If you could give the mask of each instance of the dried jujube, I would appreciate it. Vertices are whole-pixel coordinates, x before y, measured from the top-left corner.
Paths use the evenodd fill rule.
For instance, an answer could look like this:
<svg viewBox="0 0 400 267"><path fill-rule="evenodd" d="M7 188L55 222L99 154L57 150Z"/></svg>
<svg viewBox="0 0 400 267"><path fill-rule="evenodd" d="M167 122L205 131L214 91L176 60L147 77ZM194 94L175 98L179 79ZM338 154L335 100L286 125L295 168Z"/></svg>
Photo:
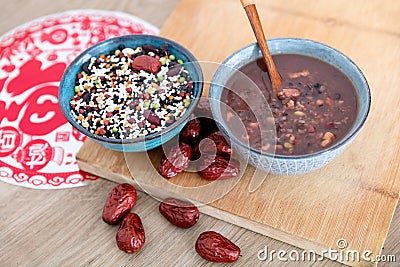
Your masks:
<svg viewBox="0 0 400 267"><path fill-rule="evenodd" d="M235 262L239 258L240 254L240 248L228 239L220 234L216 232L212 231L207 231L200 234L195 244L195 250L200 256L208 261L213 262Z"/></svg>
<svg viewBox="0 0 400 267"><path fill-rule="evenodd" d="M109 224L118 224L125 214L126 214L134 207L136 203L137 197L136 189L130 184L125 183L116 186L112 190L109 195L103 208L102 217L103 221Z"/></svg>
<svg viewBox="0 0 400 267"><path fill-rule="evenodd" d="M184 170L188 167L193 154L192 148L187 144L181 141L178 146L170 148L166 153L164 153L156 170L164 177L168 179L173 177Z"/></svg>
<svg viewBox="0 0 400 267"><path fill-rule="evenodd" d="M196 224L199 219L199 211L197 207L191 203L173 198L168 198L160 203L159 208L159 212L171 223L179 227L184 228L189 228Z"/></svg>
<svg viewBox="0 0 400 267"><path fill-rule="evenodd" d="M143 226L140 218L137 214L133 213L128 213L124 218L117 232L116 236L116 240L118 248L123 251L129 254L135 253L141 249L145 243L145 234Z"/></svg>
<svg viewBox="0 0 400 267"><path fill-rule="evenodd" d="M219 155L208 155L210 156L205 156L200 159L197 165L198 172L201 177L207 180L211 180L224 179L232 178L238 176L240 172L240 162L235 159Z"/></svg>

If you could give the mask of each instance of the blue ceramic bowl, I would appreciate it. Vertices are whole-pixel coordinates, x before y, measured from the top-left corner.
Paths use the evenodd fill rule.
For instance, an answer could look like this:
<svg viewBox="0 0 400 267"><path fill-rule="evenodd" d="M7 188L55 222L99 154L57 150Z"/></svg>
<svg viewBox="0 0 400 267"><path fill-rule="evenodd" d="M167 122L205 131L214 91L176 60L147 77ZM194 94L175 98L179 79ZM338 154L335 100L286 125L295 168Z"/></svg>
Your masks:
<svg viewBox="0 0 400 267"><path fill-rule="evenodd" d="M139 35L129 35L112 38L99 43L86 50L73 61L65 71L60 84L58 94L60 107L64 115L70 124L82 133L97 143L109 149L120 151L133 152L146 151L155 148L168 141L178 134L187 122L191 113L197 105L202 93L203 85L203 74L200 66L193 54L179 44L171 40L157 36L137 34ZM97 57L101 54L108 54L109 51L116 50L122 44L128 47L137 47L146 44L150 44L156 47L160 47L165 44L168 44L170 52L186 63L190 62L190 64L185 64L185 68L189 71L194 82L194 97L190 105L185 113L180 119L159 132L143 137L132 139L113 139L97 135L90 132L79 124L77 122L70 109L70 101L75 94L74 89L76 76L81 70L82 65L92 57Z"/></svg>
<svg viewBox="0 0 400 267"><path fill-rule="evenodd" d="M311 172L327 164L340 154L351 142L360 130L364 123L368 115L370 107L371 99L369 87L365 78L361 71L352 60L340 52L329 46L311 40L295 38L276 38L267 41L271 54L295 54L304 55L319 59L328 63L334 66L343 72L348 77L355 87L358 98L358 111L355 123L351 129L345 137L334 145L328 148L318 152L310 154L292 156L268 154L252 148L240 141L230 132L221 115L221 106L219 103L224 85L231 77L233 72L228 69L238 69L250 62L262 57L259 47L256 43L247 46L239 50L226 59L218 69L213 78L209 93L211 109L213 116L219 123L220 129L226 137L230 139L233 147L242 157L246 159L254 166L272 174L285 175L296 175Z"/></svg>

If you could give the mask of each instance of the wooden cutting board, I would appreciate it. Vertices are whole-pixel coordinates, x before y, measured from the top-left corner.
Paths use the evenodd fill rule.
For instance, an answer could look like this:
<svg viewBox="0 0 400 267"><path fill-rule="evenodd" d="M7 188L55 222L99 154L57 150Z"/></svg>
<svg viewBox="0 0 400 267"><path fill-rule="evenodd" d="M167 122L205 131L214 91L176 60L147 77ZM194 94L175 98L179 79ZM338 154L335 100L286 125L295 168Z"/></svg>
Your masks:
<svg viewBox="0 0 400 267"><path fill-rule="evenodd" d="M269 175L257 191L249 194L248 187L254 168L248 168L235 187L222 198L202 207L201 211L212 216L305 249L312 249L319 253L329 248L338 249L338 240L344 239L347 244L345 250L372 251L371 258L380 254L399 198L400 186L399 164L400 160L400 95L397 88L400 83L399 69L400 49L400 2L396 1L371 1L355 0L350 2L343 0L332 1L328 0L318 1L294 0L264 1L258 0L259 10L267 37L300 37L312 39L331 45L352 58L365 74L372 90L372 106L368 120L357 138L343 154L325 167L311 174L289 177ZM161 35L173 39L187 47L201 61L221 62L233 52L255 40L239 0L182 0L162 29ZM81 169L117 182L139 182L142 189L162 198L169 191L174 190L173 184L189 187L195 187L206 184L194 173L183 173L167 182L159 178L145 153L130 153L125 157L122 153L106 150L88 139L76 157ZM196 200L206 202L208 197L212 197L212 192L204 194L182 187L174 191ZM358 266L374 265L361 258L361 262L349 261L350 265ZM155 163L160 156L160 150L150 152L150 159ZM206 71L206 81L211 79L213 71ZM226 186L222 182L218 188Z"/></svg>

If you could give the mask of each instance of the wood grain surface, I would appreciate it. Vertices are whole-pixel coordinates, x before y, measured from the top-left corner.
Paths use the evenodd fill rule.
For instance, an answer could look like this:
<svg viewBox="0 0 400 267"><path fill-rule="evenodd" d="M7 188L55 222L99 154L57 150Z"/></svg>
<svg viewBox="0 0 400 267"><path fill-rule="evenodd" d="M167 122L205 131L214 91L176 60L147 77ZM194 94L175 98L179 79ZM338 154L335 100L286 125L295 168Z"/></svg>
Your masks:
<svg viewBox="0 0 400 267"><path fill-rule="evenodd" d="M342 20L341 14L343 6L330 4L311 6L305 1L297 1L297 10L287 9L290 1L271 2L258 2L258 8L268 37L294 36L318 40L342 51L355 61L364 72L371 87L373 102L369 118L358 138L338 159L322 169L310 174L291 177L268 176L263 185L254 193L247 192L253 169L249 167L234 189L221 198L209 204L202 211L210 215L305 249L312 249L320 253L327 248L336 248L337 239L345 239L348 243L347 249L362 251L371 250L375 256L380 254L399 198L400 184L399 166L400 158L399 149L400 125L395 122L400 115L398 95L394 86L400 81L397 74L398 70L392 60L400 56L397 31L389 26L391 34L374 26L370 28L364 18L370 13L360 14L358 9L353 9L353 16ZM202 1L187 0L181 2L162 29L161 35L174 39L190 49L200 61L220 62L236 50L255 41L241 6L236 0ZM192 173L181 174L169 183L158 176L144 153L125 154L112 152L88 142L78 154L79 164L84 170L104 176L120 175L129 181L131 175L143 186L151 188L154 195L161 196L168 190L206 204L213 194L189 191L188 187L199 187L205 184ZM117 168L125 159L131 172L121 172ZM386 67L384 75L379 75L383 61ZM211 80L212 71L206 72L206 82ZM384 139L377 129L387 129ZM377 52L378 48L384 48L389 53ZM149 156L154 159L160 153L154 152ZM353 265L368 264L349 261ZM313 16L305 16L302 12L309 12ZM210 191L218 194L218 187ZM219 181L221 189L227 186ZM388 99L387 94L397 96ZM365 8L371 13L373 8ZM392 8L398 10L398 4ZM378 9L373 14L383 11ZM182 186L177 189L174 184ZM391 114L392 120L386 114Z"/></svg>
<svg viewBox="0 0 400 267"><path fill-rule="evenodd" d="M117 250L114 240L116 229L103 223L100 218L102 206L108 193L115 184L105 180L99 180L94 184L85 187L67 190L41 191L32 190L0 183L0 266L187 266L208 265L194 251L193 247L195 239L200 232L211 229L222 233L238 244L242 249L242 256L234 266L340 266L341 264L324 259L316 263L308 262L263 262L257 259L257 252L267 246L271 250L302 251L302 250L222 221L203 215L198 225L190 231L179 229L167 223L158 213L157 208L158 202L145 194L139 193L139 199L134 211L140 214L146 229L147 243L140 253L133 255L127 255ZM309 10L305 9L304 1L294 1L292 5L280 5L290 1L268 1L262 10L269 10L274 18L280 18L281 12L293 16L287 23L295 23L302 21L296 17L304 17L316 24L323 23L329 32L345 31L349 28L369 32L373 44L368 44L369 41L354 35L352 41L360 45L360 51L354 48L349 49L353 54L356 61L368 76L375 97L388 100L389 106L374 106L376 118L391 111L391 116L382 116L392 122L399 117L398 110L392 110L399 105L398 93L394 90L397 79L388 79L399 72L399 26L400 9L397 1L370 1L368 5L361 1L355 1L350 5L359 6L358 15L354 16L355 9L344 8L350 4L345 1L317 1ZM135 14L159 26L172 10L177 1L166 0L138 1L98 1L94 4L88 1L74 0L66 2L43 0L32 2L13 1L9 2L2 0L2 13L0 27L0 33L4 33L11 28L42 15L77 8L97 8L123 11ZM400 139L398 125L383 121L377 125L381 128L373 133L364 133L363 139L372 140L374 148L366 146L364 155L347 155L342 162L366 159L371 166L357 165L359 171L367 181L377 179L375 175L388 178L378 187L366 187L366 191L382 194L375 204L383 206L387 197L383 189L391 180L394 190L400 181L390 179L398 176L398 158L387 161L388 157L377 152L385 140L387 153L392 155L398 148L395 143ZM399 266L400 254L400 208L397 208L382 254L396 254L398 263L385 264L381 266ZM104 177L118 181L123 181L128 178L120 173L126 173L126 167L123 164L104 169ZM375 74L377 68L365 63L369 61L378 62L379 54L371 53L370 46L382 48L382 66L391 66L389 73ZM199 11L195 2L183 0L175 11L173 20L183 16L183 5L189 4L193 11ZM301 36L326 42L330 40L329 34L324 34L319 31L322 37L317 33L306 32ZM107 159L111 162L123 163L124 159L111 153ZM376 135L380 135L384 129L390 129L381 143L376 144ZM348 43L342 44L331 42L338 48L350 55L346 49ZM203 30L196 23L190 30L199 30L199 37L203 37ZM382 172L372 169L380 164L389 169ZM226 8L223 2L213 1L216 8ZM368 211L373 203L366 201L363 206ZM358 140L353 146L363 147L365 143ZM366 229L359 242L366 238L370 229ZM176 39L183 38L184 32L177 32ZM388 99L386 88L392 88L391 95ZM337 217L348 220L345 215L338 213ZM210 55L203 53L201 59L206 59ZM347 170L339 170L339 175L344 174ZM175 23L170 19L164 29L170 24ZM201 51L198 46L195 50L198 55ZM251 30L246 38L251 39ZM315 234L319 229L311 229ZM281 36L277 33L268 36ZM179 19L178 23L187 23ZM223 60L222 55L216 60ZM372 157L378 162L371 162ZM193 16L194 21L200 18ZM350 178L346 174L343 179ZM337 172L333 167L330 171ZM306 225L307 221L301 222Z"/></svg>

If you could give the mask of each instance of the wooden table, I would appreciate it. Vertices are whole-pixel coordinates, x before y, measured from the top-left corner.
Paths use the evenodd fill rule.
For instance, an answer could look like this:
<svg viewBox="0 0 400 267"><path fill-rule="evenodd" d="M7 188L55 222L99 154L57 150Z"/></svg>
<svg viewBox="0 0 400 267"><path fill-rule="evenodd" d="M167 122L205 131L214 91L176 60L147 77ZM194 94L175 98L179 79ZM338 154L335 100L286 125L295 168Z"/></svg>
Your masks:
<svg viewBox="0 0 400 267"><path fill-rule="evenodd" d="M242 246L242 256L236 266L252 266L267 265L257 258L257 253L266 246L271 250L302 251L283 243L241 228L204 215L192 231L179 229L165 222L158 212L157 208L158 202L145 194L139 193L138 203L134 210L141 214L144 224L153 226L146 231L147 237L146 249L135 255L126 255L117 249L114 241L116 229L103 223L100 218L101 211L104 200L110 190L116 184L104 180L100 180L89 186L68 190L46 191L37 191L0 183L0 266L118 266L122 265L135 266L154 266L158 265L169 266L194 266L206 263L194 252L193 245L199 232L211 229L229 236L236 243L239 239ZM122 1L115 2L98 0L95 5L87 1L76 0L56 3L45 0L29 2L22 6L17 2L7 2L2 0L2 22L0 26L0 34L14 27L39 16L76 8L93 8L123 11L137 15L158 26L162 26L163 22L174 8L178 0ZM365 19L358 27L367 27L369 20L373 20L372 29L382 31L399 41L399 10L391 9L393 1L376 1L376 8L391 14L384 20L379 16ZM387 264L381 266L399 266L400 258L400 209L398 207L382 254L393 254L397 255L397 263ZM299 262L285 263L290 266L340 266L341 264L325 259L314 264L307 262ZM268 263L268 266L281 266L283 263L277 260ZM338 23L333 19L327 19L326 23ZM346 19L346 11L336 7L343 12L342 16ZM291 8L286 12L297 12ZM398 68L399 64L394 65Z"/></svg>

